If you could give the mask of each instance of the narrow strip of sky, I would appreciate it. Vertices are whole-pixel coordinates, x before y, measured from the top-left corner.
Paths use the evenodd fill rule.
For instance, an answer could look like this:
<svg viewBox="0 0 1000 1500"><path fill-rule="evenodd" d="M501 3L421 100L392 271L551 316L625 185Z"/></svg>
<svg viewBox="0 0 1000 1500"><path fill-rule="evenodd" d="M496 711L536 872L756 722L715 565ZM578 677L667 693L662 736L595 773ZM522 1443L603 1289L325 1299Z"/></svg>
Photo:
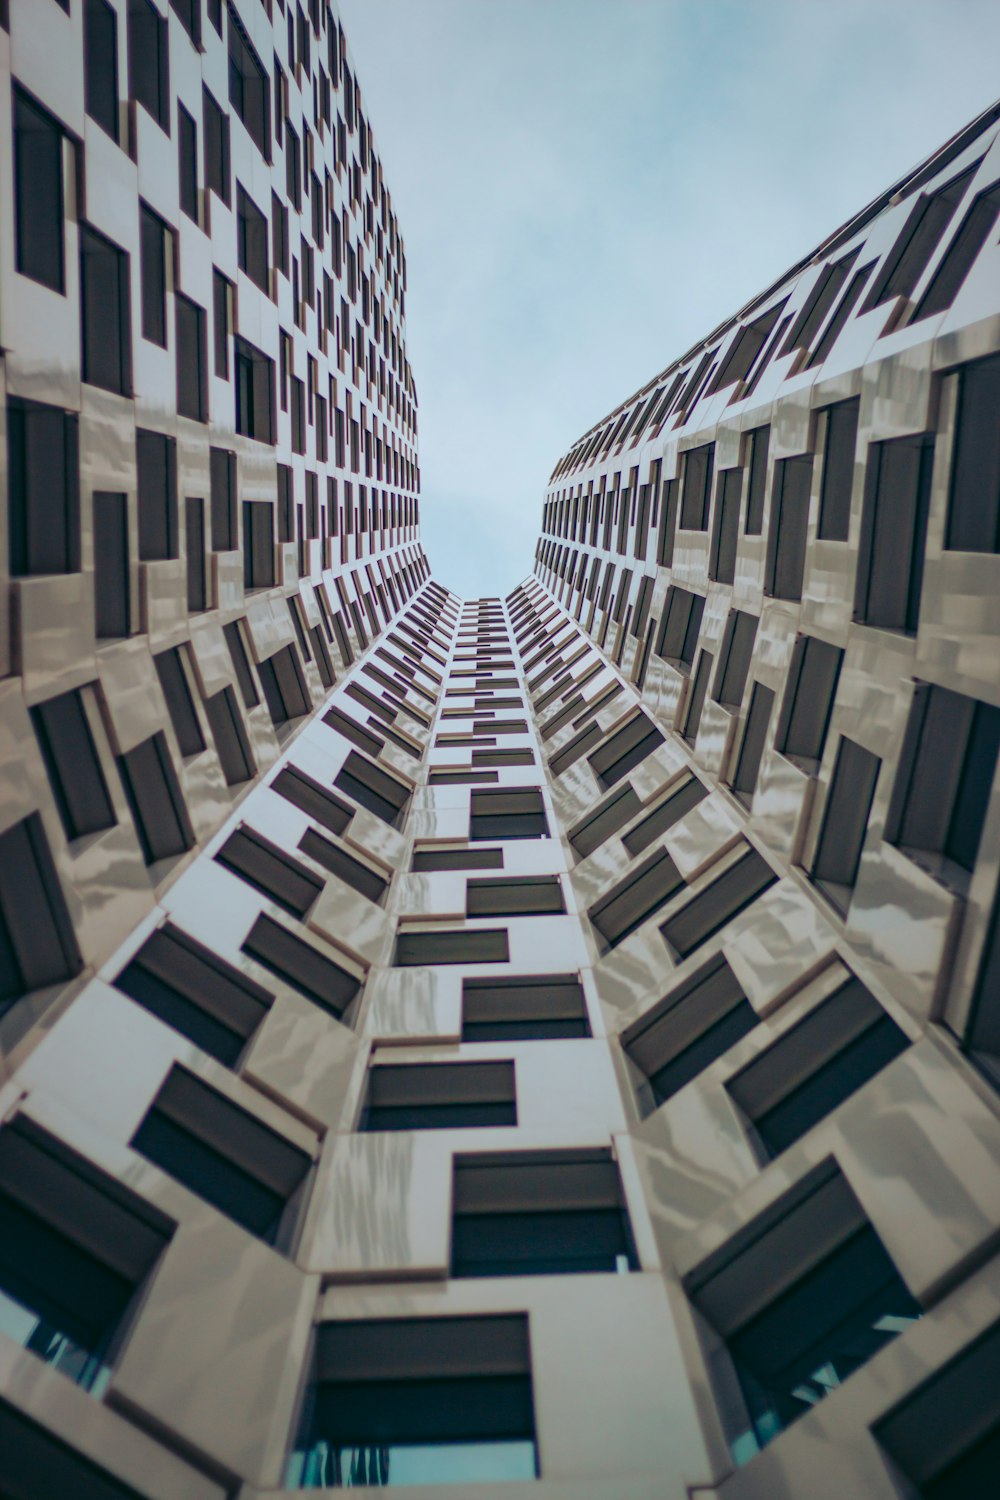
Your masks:
<svg viewBox="0 0 1000 1500"><path fill-rule="evenodd" d="M505 593L531 569L544 487L556 459L594 421L728 315L1000 93L1000 4L987 0L339 0L404 237L408 262L408 347L418 389L424 537L436 577L464 595Z"/></svg>

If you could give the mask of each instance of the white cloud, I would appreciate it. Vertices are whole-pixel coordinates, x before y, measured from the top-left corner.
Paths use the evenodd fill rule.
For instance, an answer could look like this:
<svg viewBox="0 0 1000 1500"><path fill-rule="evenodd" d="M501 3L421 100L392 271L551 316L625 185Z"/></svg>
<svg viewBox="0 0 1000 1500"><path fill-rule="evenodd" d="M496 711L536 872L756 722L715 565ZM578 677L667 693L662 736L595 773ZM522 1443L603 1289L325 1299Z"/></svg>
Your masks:
<svg viewBox="0 0 1000 1500"><path fill-rule="evenodd" d="M986 0L339 0L406 246L408 349L418 388L424 537L440 582L466 594L508 592L531 568L544 488L555 461L590 424L723 319L993 99L1000 43L1000 6Z"/></svg>

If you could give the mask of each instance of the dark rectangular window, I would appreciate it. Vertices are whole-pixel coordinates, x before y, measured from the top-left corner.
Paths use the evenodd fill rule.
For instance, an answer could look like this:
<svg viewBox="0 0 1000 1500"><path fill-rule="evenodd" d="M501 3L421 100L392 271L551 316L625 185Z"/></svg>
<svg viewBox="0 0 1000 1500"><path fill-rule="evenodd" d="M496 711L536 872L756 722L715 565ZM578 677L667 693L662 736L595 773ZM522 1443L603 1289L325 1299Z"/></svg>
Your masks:
<svg viewBox="0 0 1000 1500"><path fill-rule="evenodd" d="M292 766L285 766L271 784L271 788L328 831L336 835L341 835L351 822L356 809L302 771Z"/></svg>
<svg viewBox="0 0 1000 1500"><path fill-rule="evenodd" d="M228 35L229 57L229 95L230 103L265 160L270 162L270 97L268 77L252 45L232 3L228 5L229 19Z"/></svg>
<svg viewBox="0 0 1000 1500"><path fill-rule="evenodd" d="M178 146L179 202L180 210L197 223L198 221L198 167L197 128L194 120L182 105L178 104Z"/></svg>
<svg viewBox="0 0 1000 1500"><path fill-rule="evenodd" d="M374 758L378 756L385 748L385 742L376 735L359 725L348 715L336 708L332 708L323 715L323 723L336 730L339 734Z"/></svg>
<svg viewBox="0 0 1000 1500"><path fill-rule="evenodd" d="M262 291L269 294L268 243L267 219L238 182L237 187L237 242L239 266Z"/></svg>
<svg viewBox="0 0 1000 1500"><path fill-rule="evenodd" d="M281 725L303 716L309 712L311 705L311 697L304 678L300 661L294 646L290 645L279 650L268 658L258 663L258 673L268 710L275 725Z"/></svg>
<svg viewBox="0 0 1000 1500"><path fill-rule="evenodd" d="M412 857L411 871L424 873L450 870L495 869L503 868L503 850L499 848L436 848L432 846L416 849Z"/></svg>
<svg viewBox="0 0 1000 1500"><path fill-rule="evenodd" d="M775 696L774 691L755 681L752 689L749 710L731 785L734 793L744 805L749 805L755 790L767 737Z"/></svg>
<svg viewBox="0 0 1000 1500"><path fill-rule="evenodd" d="M139 1291L164 1251L175 1226L159 1212L20 1114L0 1132L0 1219L5 1227L0 1255L0 1298L5 1308L5 1334L98 1398L109 1381L115 1352L139 1299ZM31 1500L69 1485L70 1491L99 1500L137 1500L136 1492L105 1476L106 1484L91 1463L74 1458L62 1443L46 1464L33 1440L11 1430L0 1413L0 1437L7 1492Z"/></svg>
<svg viewBox="0 0 1000 1500"><path fill-rule="evenodd" d="M213 346L214 372L217 377L228 380L230 372L229 349L229 339L231 328L232 284L219 272L213 268L212 284L213 304Z"/></svg>
<svg viewBox="0 0 1000 1500"><path fill-rule="evenodd" d="M754 1222L737 1238L729 1254L716 1255L688 1283L689 1294L725 1345L732 1362L727 1389L727 1423L734 1462L742 1465L790 1424L808 1413L921 1314L842 1174L827 1160L768 1211L766 1220Z"/></svg>
<svg viewBox="0 0 1000 1500"><path fill-rule="evenodd" d="M293 916L303 920L323 890L323 882L304 865L252 828L241 825L214 855L217 861Z"/></svg>
<svg viewBox="0 0 1000 1500"><path fill-rule="evenodd" d="M195 844L195 836L163 731L159 731L119 757L119 768L145 863L149 864L184 853Z"/></svg>
<svg viewBox="0 0 1000 1500"><path fill-rule="evenodd" d="M704 943L753 902L776 881L777 877L756 850L748 847L742 855L717 876L660 927L660 931L668 945L678 959L683 959Z"/></svg>
<svg viewBox="0 0 1000 1500"><path fill-rule="evenodd" d="M638 710L630 720L608 736L588 758L595 776L604 790L608 790L650 755L664 740L663 734L643 711Z"/></svg>
<svg viewBox="0 0 1000 1500"><path fill-rule="evenodd" d="M274 444L274 361L241 338L237 337L235 341L236 403L236 429L238 433L264 443Z"/></svg>
<svg viewBox="0 0 1000 1500"><path fill-rule="evenodd" d="M163 220L143 205L140 205L140 256L142 323L142 337L163 348L167 346L166 297L167 227Z"/></svg>
<svg viewBox="0 0 1000 1500"><path fill-rule="evenodd" d="M228 117L206 88L203 95L204 167L204 176L206 191L214 192L227 206L230 202L231 189L230 134Z"/></svg>
<svg viewBox="0 0 1000 1500"><path fill-rule="evenodd" d="M672 584L668 594L656 647L656 653L682 670L689 671L693 664L705 606L705 598Z"/></svg>
<svg viewBox="0 0 1000 1500"><path fill-rule="evenodd" d="M709 577L717 581L730 584L734 583L739 527L743 473L742 468L732 468L719 473L709 569Z"/></svg>
<svg viewBox="0 0 1000 1500"><path fill-rule="evenodd" d="M407 1130L517 1125L514 1063L509 1061L471 1063L379 1064L370 1068L368 1097L360 1128L365 1131Z"/></svg>
<svg viewBox="0 0 1000 1500"><path fill-rule="evenodd" d="M290 931L268 915L262 914L256 920L253 927L242 945L242 951L275 974L329 1014L341 1019L361 990L362 982L357 976Z"/></svg>
<svg viewBox="0 0 1000 1500"><path fill-rule="evenodd" d="M225 780L228 786L238 785L252 778L256 771L254 757L232 687L227 686L204 700L204 707Z"/></svg>
<svg viewBox="0 0 1000 1500"><path fill-rule="evenodd" d="M211 542L213 551L231 550L237 548L237 510L236 455L233 451L212 447L210 451Z"/></svg>
<svg viewBox="0 0 1000 1500"><path fill-rule="evenodd" d="M95 633L98 639L122 637L130 634L130 579L127 499L126 494L95 492L93 496Z"/></svg>
<svg viewBox="0 0 1000 1500"><path fill-rule="evenodd" d="M154 120L169 134L170 128L170 103L167 19L159 13L150 0L128 0L128 35L130 94L132 99L145 107Z"/></svg>
<svg viewBox="0 0 1000 1500"><path fill-rule="evenodd" d="M659 566L668 567L672 566L676 532L679 483L678 478L663 481L661 495L661 509L658 527L657 544L657 562Z"/></svg>
<svg viewBox="0 0 1000 1500"><path fill-rule="evenodd" d="M16 269L22 274L60 293L64 291L63 130L58 121L15 86L14 93L14 172Z"/></svg>
<svg viewBox="0 0 1000 1500"><path fill-rule="evenodd" d="M9 556L11 574L19 576L76 572L80 567L80 485L77 417L52 406L11 398L7 407Z"/></svg>
<svg viewBox="0 0 1000 1500"><path fill-rule="evenodd" d="M725 629L715 681L714 699L734 711L741 707L754 648L758 623L758 617L741 610L730 610Z"/></svg>
<svg viewBox="0 0 1000 1500"><path fill-rule="evenodd" d="M244 704L247 709L257 706L260 701L255 679L245 647L239 621L233 621L223 626L223 632L232 662L234 671Z"/></svg>
<svg viewBox="0 0 1000 1500"><path fill-rule="evenodd" d="M117 14L107 0L85 0L84 13L84 75L86 112L118 143L119 137L119 112L117 34Z"/></svg>
<svg viewBox="0 0 1000 1500"><path fill-rule="evenodd" d="M186 673L182 653L185 648L177 647L153 656L153 660L182 756L186 757L200 753L206 746Z"/></svg>
<svg viewBox="0 0 1000 1500"><path fill-rule="evenodd" d="M860 398L855 398L826 407L826 425L818 531L819 539L848 541L855 464Z"/></svg>
<svg viewBox="0 0 1000 1500"><path fill-rule="evenodd" d="M618 1168L608 1150L568 1150L454 1157L451 1276L476 1277L614 1272L638 1269Z"/></svg>
<svg viewBox="0 0 1000 1500"><path fill-rule="evenodd" d="M937 874L943 873L942 864L948 860L969 873L974 869L995 778L1000 748L1000 708L941 687L918 683L915 689L888 818L887 837Z"/></svg>
<svg viewBox="0 0 1000 1500"><path fill-rule="evenodd" d="M508 933L505 929L463 929L428 931L401 931L397 938L394 960L395 967L419 967L448 964L505 963L509 961Z"/></svg>
<svg viewBox="0 0 1000 1500"><path fill-rule="evenodd" d="M684 880L667 852L661 849L651 856L589 909L588 916L607 948L615 947L673 898L684 887Z"/></svg>
<svg viewBox="0 0 1000 1500"><path fill-rule="evenodd" d="M492 1316L354 1321L321 1324L317 1332L314 1379L308 1391L285 1482L302 1489L326 1486L330 1475L366 1472L367 1484L393 1483L388 1474L407 1467L408 1453L416 1452L421 1479L432 1487L465 1476L478 1480L533 1480L538 1473L527 1319L523 1313Z"/></svg>
<svg viewBox="0 0 1000 1500"><path fill-rule="evenodd" d="M684 529L703 531L707 529L712 482L714 454L714 444L709 444L687 450L683 456L683 478L680 514L680 527Z"/></svg>
<svg viewBox="0 0 1000 1500"><path fill-rule="evenodd" d="M509 839L548 837L548 827L542 794L538 788L520 788L493 790L474 790L471 794L470 842L488 842Z"/></svg>
<svg viewBox="0 0 1000 1500"><path fill-rule="evenodd" d="M466 886L466 916L471 917L494 917L563 914L566 909L559 876L526 876L489 879L469 879Z"/></svg>
<svg viewBox="0 0 1000 1500"><path fill-rule="evenodd" d="M582 987L578 976L556 974L534 977L509 977L494 979L465 979L463 983L462 1040L485 1042L589 1037L591 1033Z"/></svg>
<svg viewBox="0 0 1000 1500"><path fill-rule="evenodd" d="M839 911L846 912L856 879L881 762L879 758L851 740L841 737L810 876Z"/></svg>
<svg viewBox="0 0 1000 1500"><path fill-rule="evenodd" d="M114 826L117 822L97 748L91 730L83 697L79 691L71 691L31 708L31 715L58 810L68 839L72 840Z"/></svg>
<svg viewBox="0 0 1000 1500"><path fill-rule="evenodd" d="M339 789L359 804L393 827L400 827L405 818L413 790L357 751L351 750L334 783Z"/></svg>
<svg viewBox="0 0 1000 1500"><path fill-rule="evenodd" d="M381 904L388 889L389 877L371 863L350 854L339 843L335 844L309 828L299 841L298 848L326 870L374 903Z"/></svg>
<svg viewBox="0 0 1000 1500"><path fill-rule="evenodd" d="M275 581L274 562L274 525L273 506L270 502L258 501L244 501L242 506L243 516L243 547L244 585L247 590L272 587Z"/></svg>
<svg viewBox="0 0 1000 1500"><path fill-rule="evenodd" d="M871 262L855 273L821 336L816 348L808 361L806 368L814 368L823 362L829 355L860 298L875 262Z"/></svg>
<svg viewBox="0 0 1000 1500"><path fill-rule="evenodd" d="M692 744L696 741L706 698L714 660L712 653L702 649L699 655L697 667L691 682L683 714L682 736Z"/></svg>
<svg viewBox="0 0 1000 1500"><path fill-rule="evenodd" d="M271 226L273 260L276 269L287 277L289 273L289 238L288 209L277 194L272 191Z"/></svg>
<svg viewBox="0 0 1000 1500"><path fill-rule="evenodd" d="M307 1153L186 1070L176 1065L170 1072L131 1142L132 1148L252 1234L280 1248L288 1248L297 1211L301 1206L312 1160Z"/></svg>
<svg viewBox="0 0 1000 1500"><path fill-rule="evenodd" d="M208 605L205 549L206 539L205 534L204 499L189 497L185 499L187 608L191 612L204 611Z"/></svg>
<svg viewBox="0 0 1000 1500"><path fill-rule="evenodd" d="M1000 1322L995 1322L983 1335L973 1338L955 1358L938 1367L871 1429L877 1442L891 1457L893 1465L913 1487L910 1492L924 1500L972 1500L978 1496L989 1496L1000 1451L1000 1392L992 1375L1000 1355Z"/></svg>
<svg viewBox="0 0 1000 1500"><path fill-rule="evenodd" d="M635 817L641 809L641 802L629 782L623 787L604 800L589 815L574 826L569 833L569 840L578 856L587 857Z"/></svg>
<svg viewBox="0 0 1000 1500"><path fill-rule="evenodd" d="M919 196L874 282L865 308L874 307L896 296L910 296L944 235L977 168L977 162L947 184L931 193Z"/></svg>
<svg viewBox="0 0 1000 1500"><path fill-rule="evenodd" d="M746 514L744 529L747 535L758 535L762 534L766 493L766 483L769 452L770 424L752 430L748 435L749 443L749 477Z"/></svg>
<svg viewBox="0 0 1000 1500"><path fill-rule="evenodd" d="M869 445L855 600L854 619L877 628L915 634L919 617L934 448L933 436L919 435Z"/></svg>
<svg viewBox="0 0 1000 1500"><path fill-rule="evenodd" d="M993 553L1000 551L1000 355L963 366L958 373L958 390L945 547L952 550Z"/></svg>
<svg viewBox="0 0 1000 1500"><path fill-rule="evenodd" d="M708 795L707 789L696 777L686 774L680 782L673 785L668 792L623 838L622 842L629 854L634 857L645 850L684 817Z"/></svg>
<svg viewBox="0 0 1000 1500"><path fill-rule="evenodd" d="M640 1098L647 1111L664 1103L721 1056L756 1025L759 1018L744 995L736 977L726 960L722 956L711 959L622 1034L624 1051L648 1081L648 1097Z"/></svg>
<svg viewBox="0 0 1000 1500"><path fill-rule="evenodd" d="M171 7L180 20L185 30L196 48L200 48L201 38L201 15L200 8L201 0L170 0Z"/></svg>
<svg viewBox="0 0 1000 1500"><path fill-rule="evenodd" d="M808 349L822 326L847 279L859 253L855 250L839 261L823 268L792 327L782 352L788 353L796 349Z"/></svg>
<svg viewBox="0 0 1000 1500"><path fill-rule="evenodd" d="M913 316L913 322L944 311L952 305L981 250L991 235L1000 216L1000 186L994 185L977 196L967 212L946 253L939 264Z"/></svg>
<svg viewBox="0 0 1000 1500"><path fill-rule="evenodd" d="M208 421L208 396L206 319L205 310L179 293L175 293L175 306L177 377L177 412L200 422Z"/></svg>
<svg viewBox="0 0 1000 1500"><path fill-rule="evenodd" d="M776 738L776 749L811 772L822 758L843 659L843 651L814 637L800 636L795 643Z"/></svg>
<svg viewBox="0 0 1000 1500"><path fill-rule="evenodd" d="M274 996L250 978L170 923L153 933L115 980L115 985L151 1013L228 1067L235 1067L248 1041L253 1037L268 1012Z"/></svg>
<svg viewBox="0 0 1000 1500"><path fill-rule="evenodd" d="M159 433L136 429L139 557L145 562L178 556L178 516L176 454L176 440Z"/></svg>
<svg viewBox="0 0 1000 1500"><path fill-rule="evenodd" d="M749 1122L751 1139L764 1162L791 1146L907 1048L910 1040L854 976L726 1083L727 1090Z"/></svg>
<svg viewBox="0 0 1000 1500"><path fill-rule="evenodd" d="M0 1013L31 991L66 982L80 972L82 961L70 916L40 815L35 812L0 834Z"/></svg>
<svg viewBox="0 0 1000 1500"><path fill-rule="evenodd" d="M84 381L114 392L127 395L131 393L131 329L129 256L114 244L85 225L80 225L81 318L82 374Z"/></svg>
<svg viewBox="0 0 1000 1500"><path fill-rule="evenodd" d="M801 600L805 567L809 509L813 462L811 454L776 461L775 467L770 524L768 534L765 580L765 591L774 597L792 600Z"/></svg>

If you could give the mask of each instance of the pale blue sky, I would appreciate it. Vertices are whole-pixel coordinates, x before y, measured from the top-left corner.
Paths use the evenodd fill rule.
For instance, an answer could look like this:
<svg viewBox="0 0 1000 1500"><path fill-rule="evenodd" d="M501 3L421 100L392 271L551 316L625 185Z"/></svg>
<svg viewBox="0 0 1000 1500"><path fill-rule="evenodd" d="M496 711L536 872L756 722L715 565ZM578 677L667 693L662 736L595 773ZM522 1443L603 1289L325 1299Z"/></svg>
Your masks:
<svg viewBox="0 0 1000 1500"><path fill-rule="evenodd" d="M506 593L530 571L545 484L556 460L588 426L745 302L852 213L1000 94L1000 3L986 0L339 0L406 246L408 350L418 389L424 539L436 578L462 595Z"/></svg>

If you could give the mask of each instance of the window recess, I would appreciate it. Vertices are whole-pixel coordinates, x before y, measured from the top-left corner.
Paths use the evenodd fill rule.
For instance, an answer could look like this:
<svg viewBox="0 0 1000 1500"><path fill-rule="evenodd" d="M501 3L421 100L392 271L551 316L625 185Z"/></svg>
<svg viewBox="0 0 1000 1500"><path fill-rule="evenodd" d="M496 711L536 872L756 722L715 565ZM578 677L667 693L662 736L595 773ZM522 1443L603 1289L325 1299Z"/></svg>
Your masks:
<svg viewBox="0 0 1000 1500"><path fill-rule="evenodd" d="M0 1015L29 992L70 980L83 966L73 926L39 813L34 813L0 833Z"/></svg>
<svg viewBox="0 0 1000 1500"><path fill-rule="evenodd" d="M80 477L77 417L53 406L12 398L7 402L8 510L10 570L14 577L77 572L80 567Z"/></svg>
<svg viewBox="0 0 1000 1500"><path fill-rule="evenodd" d="M147 1010L228 1067L235 1067L246 1045L256 1033L274 999L271 993L169 922L151 936L115 980L116 986Z"/></svg>
<svg viewBox="0 0 1000 1500"><path fill-rule="evenodd" d="M775 597L792 600L801 600L804 576L813 460L811 453L777 461L775 467L765 573L765 592Z"/></svg>
<svg viewBox="0 0 1000 1500"><path fill-rule="evenodd" d="M948 513L945 545L949 550L992 553L1000 552L1000 423L996 417L1000 407L1000 355L970 363L959 369Z"/></svg>
<svg viewBox="0 0 1000 1500"><path fill-rule="evenodd" d="M303 1150L183 1068L174 1065L131 1141L133 1149L255 1236L287 1252L291 1247L296 1218L303 1203L312 1158Z"/></svg>
<svg viewBox="0 0 1000 1500"><path fill-rule="evenodd" d="M776 882L777 877L758 852L748 846L740 856L661 925L660 930L668 946L678 960L685 958L713 936Z"/></svg>
<svg viewBox="0 0 1000 1500"><path fill-rule="evenodd" d="M490 842L518 838L537 838L548 837L548 827L542 794L538 787L494 790L473 790L471 794L470 842Z"/></svg>
<svg viewBox="0 0 1000 1500"><path fill-rule="evenodd" d="M709 567L709 577L714 580L730 584L734 583L742 496L743 469L739 468L730 468L719 473Z"/></svg>
<svg viewBox="0 0 1000 1500"><path fill-rule="evenodd" d="M109 793L99 753L91 730L83 693L72 691L37 705L30 712L57 806L67 839L71 840L115 826L117 818Z"/></svg>
<svg viewBox="0 0 1000 1500"><path fill-rule="evenodd" d="M741 1230L688 1279L688 1294L724 1342L730 1362L721 1409L735 1463L745 1463L920 1316L920 1311L844 1178L829 1161L825 1161L759 1220ZM716 1374L721 1399L725 1372L720 1365Z"/></svg>
<svg viewBox="0 0 1000 1500"><path fill-rule="evenodd" d="M471 879L466 883L466 915L471 918L563 914L566 910L561 884L558 876L536 876L519 878Z"/></svg>
<svg viewBox="0 0 1000 1500"><path fill-rule="evenodd" d="M726 1083L727 1090L748 1121L750 1137L762 1162L768 1161L796 1142L880 1071L909 1045L909 1039L856 977L850 976L837 990Z"/></svg>
<svg viewBox="0 0 1000 1500"><path fill-rule="evenodd" d="M795 643L776 735L776 749L807 771L814 771L822 759L844 654L842 650L814 637L800 635Z"/></svg>
<svg viewBox="0 0 1000 1500"><path fill-rule="evenodd" d="M411 866L411 871L428 873L436 871L482 869L502 869L504 862L502 848L438 848L428 846L414 850Z"/></svg>
<svg viewBox="0 0 1000 1500"><path fill-rule="evenodd" d="M854 619L870 626L912 634L916 632L919 616L934 448L934 436L921 434L869 445L854 611Z"/></svg>
<svg viewBox="0 0 1000 1500"><path fill-rule="evenodd" d="M641 809L641 803L630 783L626 784L604 800L592 813L575 825L568 835L570 842L579 858L586 857L633 819Z"/></svg>
<svg viewBox="0 0 1000 1500"><path fill-rule="evenodd" d="M974 870L997 769L1000 746L1000 708L938 686L916 684L887 822L886 837L940 878L952 875L962 886L961 873L970 874Z"/></svg>
<svg viewBox="0 0 1000 1500"><path fill-rule="evenodd" d="M669 591L658 638L655 649L658 654L680 670L689 672L693 664L705 606L705 598L672 584Z"/></svg>
<svg viewBox="0 0 1000 1500"><path fill-rule="evenodd" d="M427 966L450 964L504 963L509 962L509 947L507 930L500 928L484 929L458 929L430 931L399 931L393 960L396 967Z"/></svg>
<svg viewBox="0 0 1000 1500"><path fill-rule="evenodd" d="M714 655L703 648L699 653L697 667L692 678L683 713L683 723L680 729L682 737L693 745L696 741L707 694L709 682L714 662Z"/></svg>
<svg viewBox="0 0 1000 1500"><path fill-rule="evenodd" d="M949 247L939 264L913 315L912 322L943 312L953 304L981 250L993 233L1000 214L1000 185L995 184L976 196L964 217Z"/></svg>
<svg viewBox="0 0 1000 1500"><path fill-rule="evenodd" d="M623 836L622 841L629 854L634 857L640 854L684 817L708 795L707 789L694 775L685 775L640 821Z"/></svg>
<svg viewBox="0 0 1000 1500"><path fill-rule="evenodd" d="M310 828L300 840L297 848L330 873L336 876L375 904L381 904L388 888L390 877L372 862L347 852L339 843L333 843Z"/></svg>
<svg viewBox="0 0 1000 1500"><path fill-rule="evenodd" d="M731 610L726 625L715 682L714 696L716 701L733 710L740 708L744 694L756 637L758 617L739 610Z"/></svg>
<svg viewBox="0 0 1000 1500"><path fill-rule="evenodd" d="M453 1481L532 1480L538 1475L527 1314L328 1323L317 1329L314 1375L307 1392L285 1483L304 1489L321 1488L364 1465L368 1484L391 1483L390 1474L405 1471L410 1454L415 1456L421 1479L432 1485Z"/></svg>
<svg viewBox="0 0 1000 1500"><path fill-rule="evenodd" d="M633 717L608 736L588 758L596 778L604 790L608 790L650 755L664 739L663 734L645 713L638 709Z"/></svg>
<svg viewBox="0 0 1000 1500"><path fill-rule="evenodd" d="M342 1019L362 988L362 979L345 967L337 963L266 914L262 914L256 920L242 946L242 951L275 974L319 1007L338 1019Z"/></svg>
<svg viewBox="0 0 1000 1500"><path fill-rule="evenodd" d="M823 408L826 421L817 537L821 540L848 541L852 492L854 479L860 400L855 398Z"/></svg>
<svg viewBox="0 0 1000 1500"><path fill-rule="evenodd" d="M334 783L341 791L393 828L399 828L405 819L412 793L412 789L357 751L351 751Z"/></svg>
<svg viewBox="0 0 1000 1500"><path fill-rule="evenodd" d="M517 1125L514 1062L508 1061L467 1063L375 1064L370 1068L368 1096L360 1129L370 1132L383 1131Z"/></svg>
<svg viewBox="0 0 1000 1500"><path fill-rule="evenodd" d="M684 881L667 852L660 849L588 910L588 917L608 948L614 947L640 926L684 887Z"/></svg>
<svg viewBox="0 0 1000 1500"><path fill-rule="evenodd" d="M17 1116L0 1131L0 1218L4 1227L0 1251L0 1324L7 1335L97 1398L105 1391L143 1287L151 1276L176 1226L165 1216L23 1116ZM13 1481L15 1495L42 1495L43 1489L22 1490L18 1475L32 1471L22 1448L4 1442L4 1415L0 1407L0 1441L3 1445L5 1485ZM105 1493L88 1487L77 1492L97 1496Z"/></svg>
<svg viewBox="0 0 1000 1500"><path fill-rule="evenodd" d="M577 975L548 975L535 977L506 977L502 979L464 979L462 1041L504 1042L508 1041L590 1037L591 1033L582 987Z"/></svg>
<svg viewBox="0 0 1000 1500"><path fill-rule="evenodd" d="M682 529L703 531L707 530L714 457L714 444L708 444L700 447L686 450L683 457L683 477L679 524Z"/></svg>
<svg viewBox="0 0 1000 1500"><path fill-rule="evenodd" d="M811 870L811 877L838 912L846 913L857 877L865 836L881 763L880 759L851 740L841 737Z"/></svg>
<svg viewBox="0 0 1000 1500"><path fill-rule="evenodd" d="M640 1091L640 1102L648 1111L664 1103L718 1058L756 1025L758 1018L725 959L720 956L710 960L622 1034L622 1045L632 1061L649 1082Z"/></svg>
<svg viewBox="0 0 1000 1500"><path fill-rule="evenodd" d="M638 1268L618 1168L608 1150L527 1152L454 1157L451 1276L466 1277L622 1272Z"/></svg>
<svg viewBox="0 0 1000 1500"><path fill-rule="evenodd" d="M230 837L215 856L217 861L292 915L303 920L323 889L323 882L305 866L253 829L242 824Z"/></svg>
<svg viewBox="0 0 1000 1500"><path fill-rule="evenodd" d="M774 691L755 681L751 693L750 705L731 784L733 792L745 806L749 806L752 801L758 778L775 699Z"/></svg>
<svg viewBox="0 0 1000 1500"><path fill-rule="evenodd" d="M163 732L159 731L118 758L119 769L145 863L150 866L160 860L180 855L193 847L196 842L183 794Z"/></svg>
<svg viewBox="0 0 1000 1500"><path fill-rule="evenodd" d="M307 714L311 707L311 698L294 645L288 645L257 664L257 670L267 707L274 724L280 726Z"/></svg>
<svg viewBox="0 0 1000 1500"><path fill-rule="evenodd" d="M913 206L903 227L876 277L863 310L867 311L897 296L910 296L943 237L978 167L978 161L942 187L929 194L921 194Z"/></svg>

